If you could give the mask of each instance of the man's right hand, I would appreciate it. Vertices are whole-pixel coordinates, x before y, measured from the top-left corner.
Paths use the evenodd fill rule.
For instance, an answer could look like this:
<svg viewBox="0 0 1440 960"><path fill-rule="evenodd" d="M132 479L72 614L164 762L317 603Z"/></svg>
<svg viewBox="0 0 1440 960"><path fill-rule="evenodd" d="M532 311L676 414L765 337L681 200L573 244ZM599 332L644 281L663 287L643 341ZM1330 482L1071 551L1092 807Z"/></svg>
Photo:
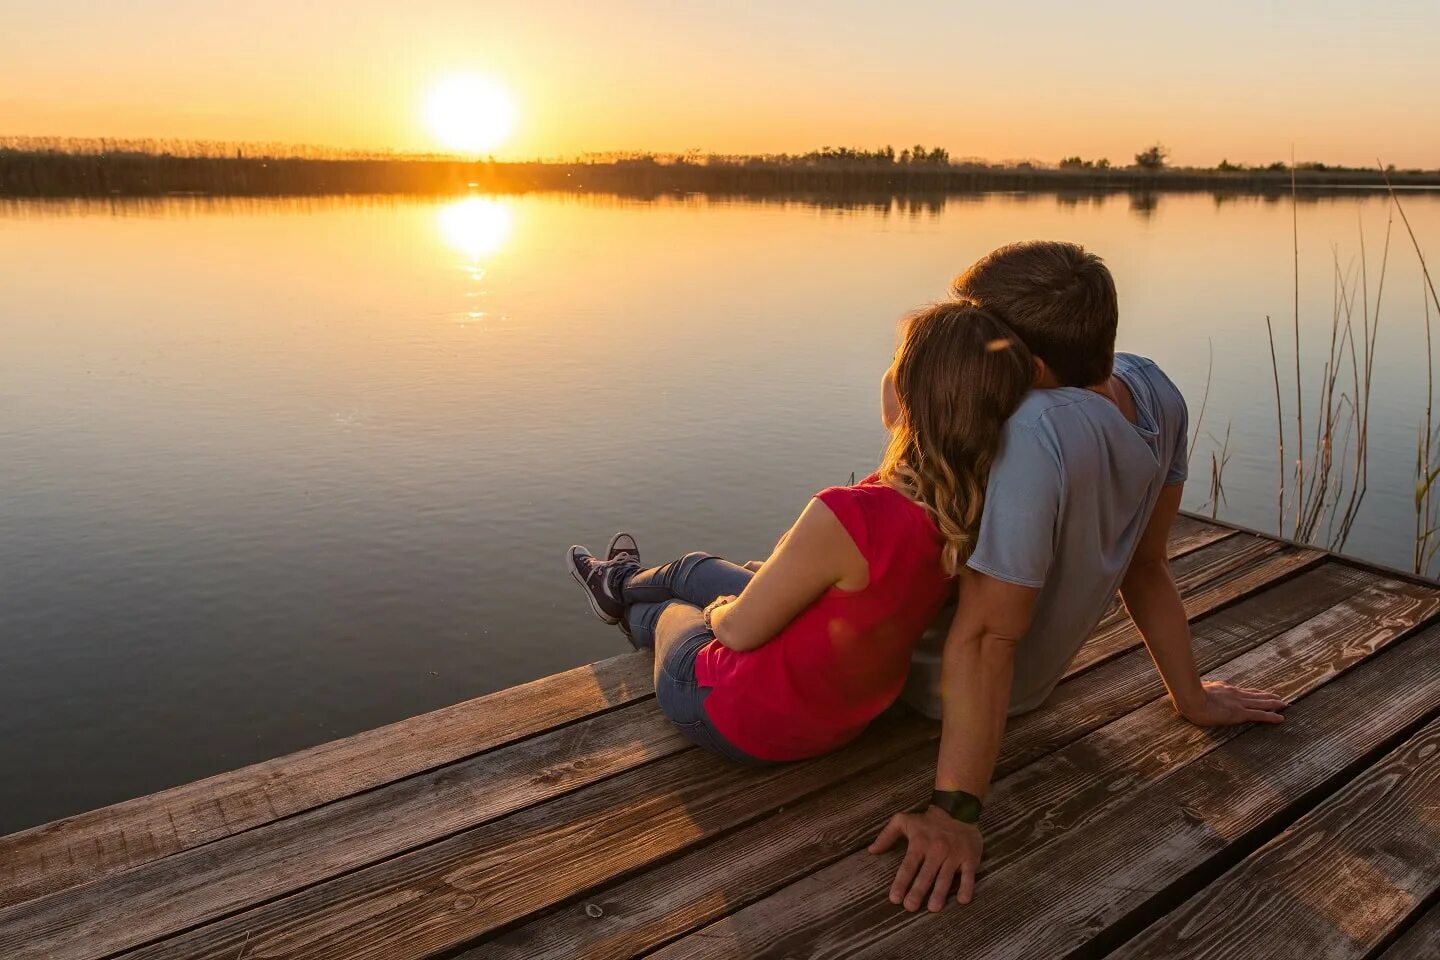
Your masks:
<svg viewBox="0 0 1440 960"><path fill-rule="evenodd" d="M902 837L907 841L907 850L889 894L892 903L901 904L912 913L928 903L928 909L933 912L941 910L958 873L960 880L956 901L967 905L973 898L976 872L983 854L983 840L978 826L960 822L934 805L922 813L902 813L894 815L868 849L871 854L883 853Z"/></svg>
<svg viewBox="0 0 1440 960"><path fill-rule="evenodd" d="M1260 689L1239 687L1223 682L1211 681L1202 683L1202 690L1195 704L1176 704L1176 709L1190 722L1203 727L1234 725L1251 722L1279 724L1284 720L1280 713L1288 704L1273 693Z"/></svg>

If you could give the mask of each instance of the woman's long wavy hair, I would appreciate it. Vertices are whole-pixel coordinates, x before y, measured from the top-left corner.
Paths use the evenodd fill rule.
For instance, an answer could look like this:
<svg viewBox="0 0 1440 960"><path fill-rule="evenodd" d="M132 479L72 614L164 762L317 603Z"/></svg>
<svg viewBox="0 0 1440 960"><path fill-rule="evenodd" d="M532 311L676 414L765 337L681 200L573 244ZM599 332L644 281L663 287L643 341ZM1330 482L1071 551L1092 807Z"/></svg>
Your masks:
<svg viewBox="0 0 1440 960"><path fill-rule="evenodd" d="M1002 428L1031 385L1034 371L1029 350L1002 320L982 309L962 301L936 304L907 317L892 369L898 412L878 475L880 480L899 488L933 515L943 539L942 564L947 573L956 575L972 552L981 518L989 472L996 455Z"/></svg>

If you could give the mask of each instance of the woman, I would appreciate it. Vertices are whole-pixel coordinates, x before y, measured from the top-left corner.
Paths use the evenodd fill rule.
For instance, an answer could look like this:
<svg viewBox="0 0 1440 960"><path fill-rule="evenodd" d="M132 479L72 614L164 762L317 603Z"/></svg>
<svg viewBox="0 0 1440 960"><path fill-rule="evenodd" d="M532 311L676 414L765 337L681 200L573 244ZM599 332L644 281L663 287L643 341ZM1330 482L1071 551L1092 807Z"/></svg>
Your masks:
<svg viewBox="0 0 1440 960"><path fill-rule="evenodd" d="M1033 362L1019 339L996 316L964 303L943 303L918 312L905 321L896 355L882 382L882 419L892 435L878 472L856 485L826 489L815 496L766 562L743 567L696 552L664 565L644 570L633 537L617 534L604 561L578 545L569 551L568 566L601 619L620 626L638 648L654 647L656 696L661 709L691 741L738 762L763 763L803 759L833 750L853 739L898 697L905 680L913 646L951 590L951 579L970 554L1001 429L1032 382Z"/></svg>

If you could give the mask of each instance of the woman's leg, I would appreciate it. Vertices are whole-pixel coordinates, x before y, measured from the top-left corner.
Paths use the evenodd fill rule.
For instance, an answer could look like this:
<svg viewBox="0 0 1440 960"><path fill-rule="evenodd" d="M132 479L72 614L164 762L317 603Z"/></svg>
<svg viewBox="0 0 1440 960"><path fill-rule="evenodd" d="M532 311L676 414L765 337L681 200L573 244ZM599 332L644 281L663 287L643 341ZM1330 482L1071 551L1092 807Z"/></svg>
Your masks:
<svg viewBox="0 0 1440 960"><path fill-rule="evenodd" d="M684 601L671 599L659 602L633 604L627 607L623 623L626 630L635 646L654 649L654 667L657 690L668 655L680 644L693 644L703 646L713 635L705 626L700 608Z"/></svg>
<svg viewBox="0 0 1440 960"><path fill-rule="evenodd" d="M627 608L625 624L638 643L642 639L655 647L654 679L657 702L662 711L689 741L733 761L746 764L764 763L734 747L713 727L703 704L711 688L700 686L696 676L695 660L702 649L713 640L713 633L705 627L700 608L681 600L669 600L664 602L635 604Z"/></svg>
<svg viewBox="0 0 1440 960"><path fill-rule="evenodd" d="M624 575L617 586L620 600L626 605L663 603L669 600L681 600L698 608L703 608L718 597L740 594L755 574L751 571L712 555L694 552L670 563L647 569L637 569Z"/></svg>

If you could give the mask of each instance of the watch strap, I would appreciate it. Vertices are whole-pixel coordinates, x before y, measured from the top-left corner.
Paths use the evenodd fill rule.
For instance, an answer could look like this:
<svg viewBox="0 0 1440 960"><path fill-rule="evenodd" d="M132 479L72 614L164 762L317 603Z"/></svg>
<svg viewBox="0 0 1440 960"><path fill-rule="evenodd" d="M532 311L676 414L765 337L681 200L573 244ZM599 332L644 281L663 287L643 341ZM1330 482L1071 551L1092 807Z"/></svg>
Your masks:
<svg viewBox="0 0 1440 960"><path fill-rule="evenodd" d="M936 789L932 794L931 804L941 809L958 821L970 824L978 824L983 805L978 797L965 791L944 791Z"/></svg>

